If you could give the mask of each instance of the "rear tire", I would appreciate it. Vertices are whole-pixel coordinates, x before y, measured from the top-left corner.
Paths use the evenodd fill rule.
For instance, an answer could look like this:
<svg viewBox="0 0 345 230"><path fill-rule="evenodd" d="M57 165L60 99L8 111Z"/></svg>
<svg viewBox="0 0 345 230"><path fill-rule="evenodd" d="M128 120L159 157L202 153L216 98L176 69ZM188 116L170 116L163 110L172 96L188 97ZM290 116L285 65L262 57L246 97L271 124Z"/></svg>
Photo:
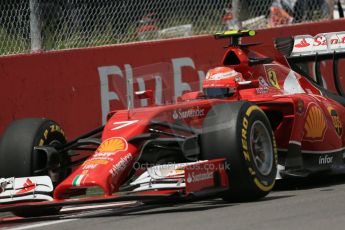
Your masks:
<svg viewBox="0 0 345 230"><path fill-rule="evenodd" d="M230 187L228 191L222 194L222 198L227 201L249 201L258 199L267 195L274 186L277 169L277 153L274 136L268 119L265 114L259 107L248 102L239 101L239 102L226 103L214 105L205 118L203 125L203 132L201 136L201 143L202 159L226 158L229 167L228 171Z"/></svg>
<svg viewBox="0 0 345 230"><path fill-rule="evenodd" d="M44 170L38 173L37 170L44 169L47 167L48 163L46 154L38 152L33 147L47 145L56 146L66 143L66 139L63 131L59 125L55 122L44 118L28 118L15 121L8 126L3 135L0 144L0 177L24 177L46 175L50 176L55 186L68 176L69 172L69 169ZM56 214L61 210L56 208L36 209L29 208L30 210L27 209L13 212L17 216L27 217ZM59 154L58 164L65 165L70 161L67 153Z"/></svg>

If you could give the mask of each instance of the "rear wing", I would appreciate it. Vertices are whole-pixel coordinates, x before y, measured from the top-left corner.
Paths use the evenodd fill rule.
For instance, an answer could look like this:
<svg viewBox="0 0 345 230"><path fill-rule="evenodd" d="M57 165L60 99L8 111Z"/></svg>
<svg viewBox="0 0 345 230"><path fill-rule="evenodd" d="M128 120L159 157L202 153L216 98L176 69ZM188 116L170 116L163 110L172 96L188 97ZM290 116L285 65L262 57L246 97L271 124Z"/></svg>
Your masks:
<svg viewBox="0 0 345 230"><path fill-rule="evenodd" d="M286 57L290 59L303 60L311 60L317 56L323 59L331 59L335 55L339 57L343 57L345 53L345 31L341 31L341 32L321 33L315 36L307 35L299 35L292 37L278 38L274 40L275 48L279 51Z"/></svg>
<svg viewBox="0 0 345 230"><path fill-rule="evenodd" d="M282 38L276 38L274 41L275 48L284 55L289 63L291 68L295 70L299 70L299 72L304 72L296 65L299 63L311 62L315 62L314 69L316 79L316 83L321 87L324 88L323 80L322 80L320 68L320 62L324 60L333 60L333 78L337 92L340 96L345 96L345 93L341 86L339 78L338 67L338 60L345 57L345 31L339 31L341 32L320 33L315 36L307 35L300 35Z"/></svg>

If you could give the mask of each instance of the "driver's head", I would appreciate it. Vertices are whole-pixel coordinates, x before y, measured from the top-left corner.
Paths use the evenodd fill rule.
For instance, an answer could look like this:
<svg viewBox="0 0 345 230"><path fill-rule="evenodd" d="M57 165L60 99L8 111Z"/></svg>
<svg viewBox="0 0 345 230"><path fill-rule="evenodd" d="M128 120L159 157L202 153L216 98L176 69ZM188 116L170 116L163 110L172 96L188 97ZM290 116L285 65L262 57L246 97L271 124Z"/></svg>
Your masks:
<svg viewBox="0 0 345 230"><path fill-rule="evenodd" d="M204 95L208 98L225 98L233 96L237 91L237 88L238 82L244 81L242 74L229 67L215 67L217 68L210 69L207 73L206 78L203 83L203 89Z"/></svg>

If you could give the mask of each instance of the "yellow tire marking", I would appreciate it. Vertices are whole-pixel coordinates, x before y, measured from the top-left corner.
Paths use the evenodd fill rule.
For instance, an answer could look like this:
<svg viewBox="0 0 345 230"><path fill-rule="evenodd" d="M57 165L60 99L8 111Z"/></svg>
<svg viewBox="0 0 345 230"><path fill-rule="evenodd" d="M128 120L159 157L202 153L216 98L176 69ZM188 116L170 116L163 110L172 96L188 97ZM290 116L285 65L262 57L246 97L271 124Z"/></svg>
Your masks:
<svg viewBox="0 0 345 230"><path fill-rule="evenodd" d="M242 127L243 125L242 132L242 143L243 153L246 161L250 162L251 159L247 150L248 149L246 141L247 141L245 134L247 133L248 123L248 121L246 117L243 118ZM251 176L253 176L254 182L257 187L262 191L266 192L272 190L275 184L275 180L271 185L263 185L260 181L256 176L256 173L254 169L249 166L248 170ZM251 105L247 110L245 114L248 118L254 110L259 110L261 113L262 111L259 107L255 105ZM272 143L273 141L273 148L275 161L277 162L277 151L275 139L274 134L272 133L273 138Z"/></svg>
<svg viewBox="0 0 345 230"><path fill-rule="evenodd" d="M46 140L49 132L48 128L47 131L46 129L44 133L44 137Z"/></svg>
<svg viewBox="0 0 345 230"><path fill-rule="evenodd" d="M254 178L254 182L259 189L266 192L272 190L273 186L274 188L275 182L274 180L273 183L271 185L267 186L263 185L257 178Z"/></svg>
<svg viewBox="0 0 345 230"><path fill-rule="evenodd" d="M42 139L40 139L39 146L43 146L44 144L44 140Z"/></svg>
<svg viewBox="0 0 345 230"><path fill-rule="evenodd" d="M246 160L250 162L250 158L249 154L245 149L243 152L245 159Z"/></svg>
<svg viewBox="0 0 345 230"><path fill-rule="evenodd" d="M57 125L51 125L44 131L43 136L40 140L39 142L39 146L43 146L45 141L46 140L48 139L48 135L51 133L56 132L61 133L65 138L64 130L63 132L62 128Z"/></svg>
<svg viewBox="0 0 345 230"><path fill-rule="evenodd" d="M246 116L250 116L250 115L254 110L258 110L261 111L261 110L258 106L254 105L252 105L247 109L246 114Z"/></svg>
<svg viewBox="0 0 345 230"><path fill-rule="evenodd" d="M250 166L248 169L250 173L252 176L256 175L256 173Z"/></svg>

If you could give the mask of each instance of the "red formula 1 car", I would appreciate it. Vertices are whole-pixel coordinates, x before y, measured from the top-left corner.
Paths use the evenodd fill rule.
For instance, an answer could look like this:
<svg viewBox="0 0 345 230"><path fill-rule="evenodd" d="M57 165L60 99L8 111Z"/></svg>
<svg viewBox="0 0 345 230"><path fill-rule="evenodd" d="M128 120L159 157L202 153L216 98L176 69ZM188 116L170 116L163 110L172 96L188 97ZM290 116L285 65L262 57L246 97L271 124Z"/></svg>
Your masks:
<svg viewBox="0 0 345 230"><path fill-rule="evenodd" d="M275 45L286 57L292 69L250 50L251 45L239 43L239 37L256 35L254 31L228 31L214 36L218 38L230 38L230 44L225 53L222 67L210 69L203 84L203 91L186 93L179 98L177 103L161 105L154 104L153 91L149 90L136 92L138 99L147 101L148 107L114 111L108 114L106 125L98 128L71 141L67 141L61 127L53 121L46 119L21 119L10 124L2 136L0 147L0 193L0 211L10 211L21 216L56 214L61 206L90 203L132 200L147 201L203 198L210 196L217 196L229 201L258 199L268 194L274 185L276 178L295 177L304 177L317 172L340 172L344 167L344 135L345 99L324 89L318 69L320 60L333 59L334 64L343 55L345 32L320 34L315 37L303 36L276 39ZM315 61L316 78L312 78L306 73L303 62ZM334 67L334 73L337 89L342 94L337 71ZM97 196L91 196L89 191L96 187L103 193Z"/></svg>

